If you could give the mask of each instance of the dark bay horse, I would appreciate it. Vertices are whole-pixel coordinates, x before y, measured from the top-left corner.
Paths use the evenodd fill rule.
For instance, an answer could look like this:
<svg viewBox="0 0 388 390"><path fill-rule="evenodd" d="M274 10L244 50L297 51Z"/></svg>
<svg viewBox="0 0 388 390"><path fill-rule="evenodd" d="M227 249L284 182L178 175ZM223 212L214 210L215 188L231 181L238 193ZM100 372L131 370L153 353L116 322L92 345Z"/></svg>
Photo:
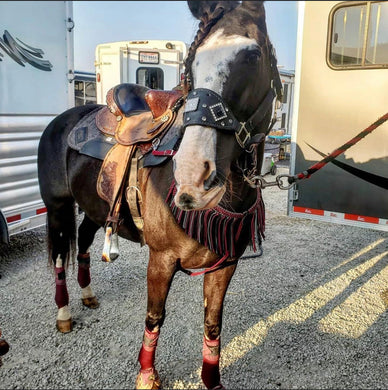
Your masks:
<svg viewBox="0 0 388 390"><path fill-rule="evenodd" d="M260 172L264 148L263 140L269 129L273 113L273 105L281 90L274 52L267 33L263 1L189 1L188 5L194 17L200 20L198 31L185 60L186 78L183 86L184 100L180 108L174 126L179 129L181 140L176 154L163 165L138 169L138 189L142 197L141 212L144 223L142 235L149 248L149 259L147 275L148 297L144 337L139 355L140 369L135 388L160 388L160 380L154 364L157 341L165 316L165 303L173 277L177 271L195 274L203 274L204 326L202 379L207 388L222 388L219 367L223 301L238 261L249 243L256 249L260 242L264 229L264 207L260 190L247 181L247 172ZM72 320L66 284L66 266L76 253L77 230L74 209L75 202L84 212L84 218L78 229L78 278L84 304L94 309L99 303L90 285L90 261L89 250L97 230L105 224L110 206L97 194L96 185L102 164L101 160L79 153L68 146L67 140L72 129L87 115L101 107L95 104L70 109L55 118L48 126L41 138L38 154L38 171L42 197L47 207L49 255L55 270L56 289L55 300L58 307L57 326L61 332L71 331ZM139 243L142 238L135 224L125 197L123 197L118 235Z"/></svg>

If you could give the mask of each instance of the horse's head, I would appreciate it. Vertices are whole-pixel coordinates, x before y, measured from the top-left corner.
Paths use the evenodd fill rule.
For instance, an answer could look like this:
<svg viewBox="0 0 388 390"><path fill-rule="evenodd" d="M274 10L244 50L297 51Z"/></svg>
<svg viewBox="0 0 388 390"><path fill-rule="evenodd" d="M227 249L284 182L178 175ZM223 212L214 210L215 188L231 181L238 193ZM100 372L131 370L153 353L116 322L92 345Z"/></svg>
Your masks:
<svg viewBox="0 0 388 390"><path fill-rule="evenodd" d="M224 195L232 164L247 148L251 139L260 132L266 133L272 112L273 92L271 85L274 65L271 61L275 58L267 34L263 1L188 1L189 7L193 15L200 20L199 30L186 59L186 74L190 80L190 92L187 98L184 110L184 133L179 150L174 158L174 173L177 186L175 202L178 207L186 210L211 208L216 206Z"/></svg>

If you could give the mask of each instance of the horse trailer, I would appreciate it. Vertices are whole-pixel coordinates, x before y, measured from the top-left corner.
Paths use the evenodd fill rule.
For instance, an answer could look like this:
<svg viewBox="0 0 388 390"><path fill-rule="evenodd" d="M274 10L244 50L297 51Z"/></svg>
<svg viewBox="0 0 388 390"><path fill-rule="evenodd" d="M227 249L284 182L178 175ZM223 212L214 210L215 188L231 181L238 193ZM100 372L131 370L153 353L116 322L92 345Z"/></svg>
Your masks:
<svg viewBox="0 0 388 390"><path fill-rule="evenodd" d="M11 235L41 226L46 223L46 209L40 195L37 172L37 152L40 136L47 125L57 115L74 105L74 92L72 80L74 76L73 55L73 28L72 1L37 1L33 2L15 1L2 1L0 5L0 24L3 29L0 33L0 78L1 82L0 95L0 242L8 243Z"/></svg>
<svg viewBox="0 0 388 390"><path fill-rule="evenodd" d="M109 90L117 84L126 83L132 83L142 85L153 89L170 90L179 84L184 71L183 61L186 56L187 50L187 46L183 41L153 40L142 40L138 41L123 41L110 43L98 44L95 51L95 64L97 87L97 103L101 104L105 104L106 95Z"/></svg>
<svg viewBox="0 0 388 390"><path fill-rule="evenodd" d="M298 5L298 26L293 121L291 164L291 175L303 172L329 154L346 143L387 113L388 91L388 1L328 1L320 2L300 1ZM385 122L307 179L298 181L295 187L288 191L288 215L387 231L388 225L388 123Z"/></svg>

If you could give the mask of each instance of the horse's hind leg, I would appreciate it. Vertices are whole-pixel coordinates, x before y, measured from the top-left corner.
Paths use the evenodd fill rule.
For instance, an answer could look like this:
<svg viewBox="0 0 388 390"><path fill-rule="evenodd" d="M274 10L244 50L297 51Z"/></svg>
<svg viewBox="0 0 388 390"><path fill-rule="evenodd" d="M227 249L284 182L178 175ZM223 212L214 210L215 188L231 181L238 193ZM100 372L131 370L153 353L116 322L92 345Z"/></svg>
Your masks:
<svg viewBox="0 0 388 390"><path fill-rule="evenodd" d="M64 200L56 200L55 205L51 205L47 207L48 217L48 234L50 250L50 256L54 266L55 272L55 283L56 287L55 294L55 301L58 307L57 320L57 328L61 333L66 333L72 331L72 320L69 305L69 297L66 282L66 267L70 258L72 257L75 247L75 242L76 230L74 208L74 202L71 198Z"/></svg>
<svg viewBox="0 0 388 390"><path fill-rule="evenodd" d="M223 389L220 380L219 362L220 358L220 338L222 326L222 320L223 304L226 292L237 265L235 264L204 275L204 306L205 310L204 319L203 359L202 371L201 376L204 383L208 389Z"/></svg>
<svg viewBox="0 0 388 390"><path fill-rule="evenodd" d="M147 305L147 312L145 324L146 325L141 349L138 358L141 368L136 380L136 389L160 389L160 380L154 364L155 362L155 356L158 338L160 333L160 329L163 324L165 317L165 305L171 282L176 270L175 262L170 259L166 254L165 260L162 253L154 254L150 249L150 257L148 266L147 277L148 300Z"/></svg>
<svg viewBox="0 0 388 390"><path fill-rule="evenodd" d="M93 242L96 233L100 226L91 221L85 214L84 218L78 230L78 253L77 257L78 265L78 275L77 279L82 292L82 303L86 306L93 309L98 308L99 303L91 287L90 264L90 256L89 249Z"/></svg>

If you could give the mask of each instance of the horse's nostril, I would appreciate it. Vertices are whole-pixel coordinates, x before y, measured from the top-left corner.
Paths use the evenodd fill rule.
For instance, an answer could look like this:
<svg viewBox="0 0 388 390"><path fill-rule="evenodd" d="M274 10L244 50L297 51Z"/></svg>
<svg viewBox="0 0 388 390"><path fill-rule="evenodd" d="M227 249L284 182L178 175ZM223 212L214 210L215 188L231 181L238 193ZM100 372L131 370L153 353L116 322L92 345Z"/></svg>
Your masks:
<svg viewBox="0 0 388 390"><path fill-rule="evenodd" d="M179 198L179 202L181 206L188 209L193 208L194 198L190 195L186 193L182 193Z"/></svg>
<svg viewBox="0 0 388 390"><path fill-rule="evenodd" d="M217 171L215 170L213 170L210 175L204 182L204 187L205 191L207 191L211 188L215 186L217 183Z"/></svg>

